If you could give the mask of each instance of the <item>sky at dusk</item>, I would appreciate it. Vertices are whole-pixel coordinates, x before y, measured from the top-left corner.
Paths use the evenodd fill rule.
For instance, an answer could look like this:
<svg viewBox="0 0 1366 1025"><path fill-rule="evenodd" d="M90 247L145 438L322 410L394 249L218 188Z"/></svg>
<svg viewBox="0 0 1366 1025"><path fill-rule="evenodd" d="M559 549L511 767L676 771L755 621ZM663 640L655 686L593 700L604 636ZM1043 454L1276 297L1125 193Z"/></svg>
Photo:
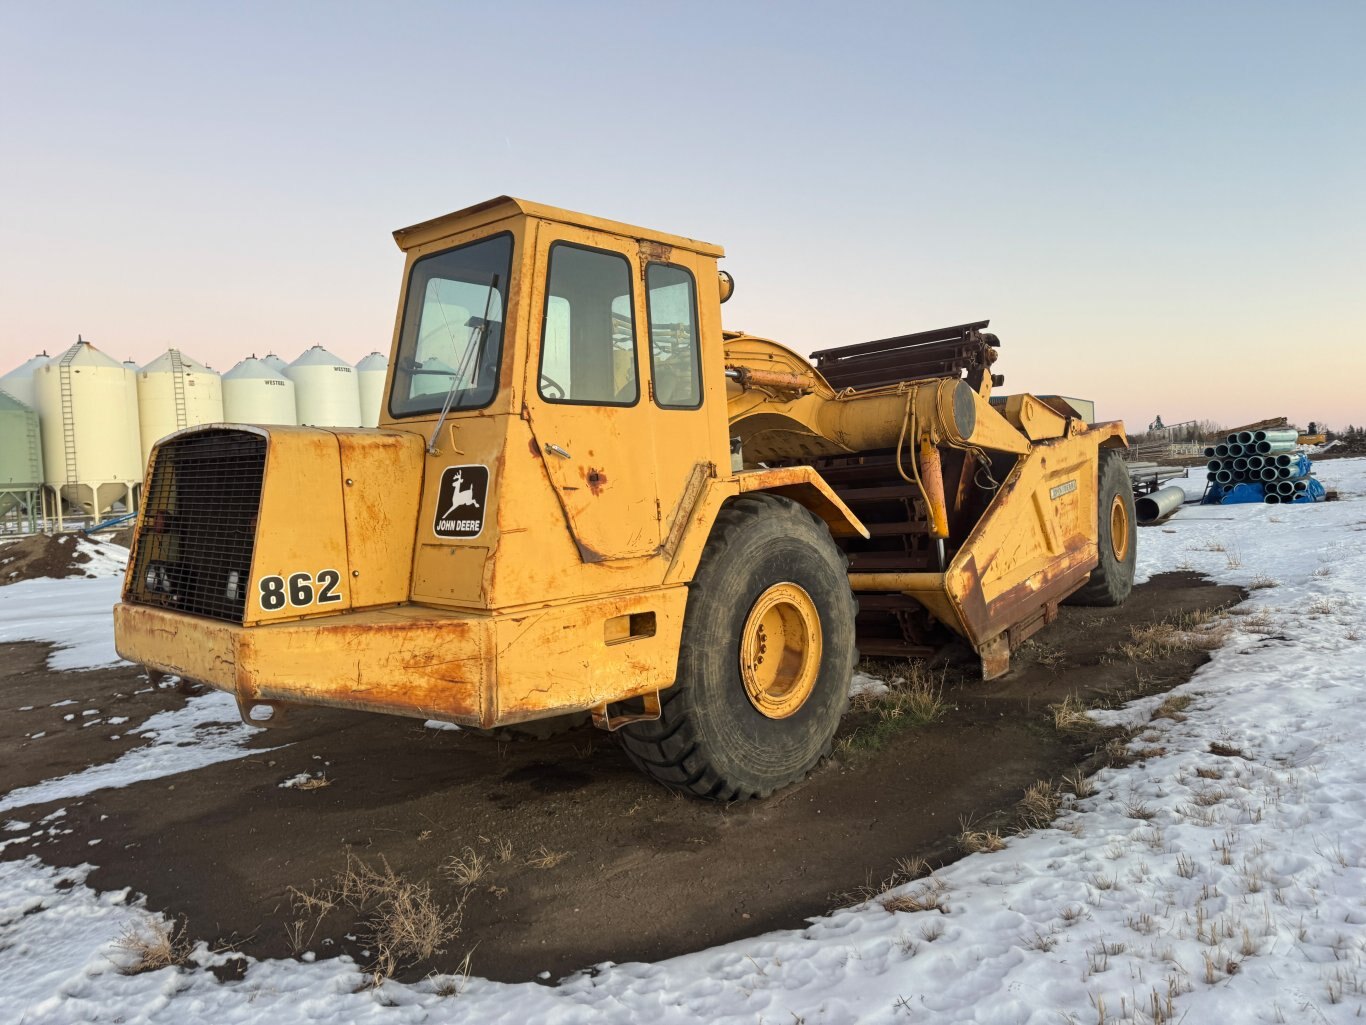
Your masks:
<svg viewBox="0 0 1366 1025"><path fill-rule="evenodd" d="M717 242L739 287L723 310L727 326L778 339L801 352L988 317L1001 339L1006 388L1095 398L1101 417L1242 422L1280 415L1343 426L1366 418L1366 3L705 3L0 3L0 373L42 349L55 354L82 334L114 357L146 363L172 344L224 371L246 354L276 351L288 359L318 343L351 361L389 346L402 263L391 230L504 193Z"/></svg>

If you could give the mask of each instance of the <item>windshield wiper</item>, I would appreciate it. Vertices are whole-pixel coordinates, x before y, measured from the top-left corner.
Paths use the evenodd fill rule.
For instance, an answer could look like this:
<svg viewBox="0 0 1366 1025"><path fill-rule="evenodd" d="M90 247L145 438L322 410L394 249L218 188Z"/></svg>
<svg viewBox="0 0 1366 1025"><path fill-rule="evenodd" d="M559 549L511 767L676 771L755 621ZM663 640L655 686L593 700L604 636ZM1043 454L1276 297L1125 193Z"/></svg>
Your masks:
<svg viewBox="0 0 1366 1025"><path fill-rule="evenodd" d="M476 373L482 364L483 348L488 335L489 315L493 297L498 288L499 276L494 273L490 283L483 318L471 317L467 323L471 330L465 353L458 368L452 373L451 380L439 417L429 440L426 450L429 455L437 455L437 439L445 420L448 415L456 393L460 389L460 383L468 369L473 368Z"/></svg>

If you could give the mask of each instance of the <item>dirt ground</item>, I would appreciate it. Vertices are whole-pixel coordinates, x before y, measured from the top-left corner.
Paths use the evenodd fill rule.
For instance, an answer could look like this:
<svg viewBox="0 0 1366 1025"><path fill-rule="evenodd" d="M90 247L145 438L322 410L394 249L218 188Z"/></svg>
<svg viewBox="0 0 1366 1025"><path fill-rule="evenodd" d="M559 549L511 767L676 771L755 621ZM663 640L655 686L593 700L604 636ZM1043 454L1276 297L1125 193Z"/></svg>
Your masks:
<svg viewBox="0 0 1366 1025"><path fill-rule="evenodd" d="M147 907L184 920L194 938L261 958L294 955L292 892L333 877L352 855L432 886L438 901L454 906L464 889L442 867L469 848L489 864L466 894L462 931L444 955L407 972L454 971L472 948L472 971L496 980L554 979L604 961L656 960L780 928L797 927L847 898L838 895L891 876L897 859L924 857L934 866L960 856L955 842L965 820L1004 824L1027 786L1085 764L1097 741L1057 732L1047 707L1069 696L1122 698L1175 686L1209 657L1204 651L1180 651L1138 666L1116 653L1133 627L1238 602L1240 593L1180 572L1155 578L1119 610L1068 609L1017 656L1015 669L1000 681L959 682L945 691L953 711L934 725L895 732L882 749L830 759L807 780L764 802L725 807L679 798L636 773L612 738L587 726L546 741L502 741L465 731L437 731L410 720L336 711L300 711L291 730L262 732L252 740L260 753L184 774L0 815L35 821L62 806L68 834L6 846L0 858L36 856L57 867L95 862L90 886L145 894ZM152 688L134 667L57 674L45 669L45 645L0 645L0 790L6 791L114 759L142 741L125 732L151 715L187 700L173 687ZM323 956L346 952L368 964L363 926L339 910L326 918L305 946ZM280 782L304 772L325 774L328 786L282 790ZM80 709L100 708L102 722L82 729Z"/></svg>
<svg viewBox="0 0 1366 1025"><path fill-rule="evenodd" d="M17 540L0 542L0 586L27 580L44 578L59 579L88 575L84 566L92 561L91 556L78 548L78 535L73 532L53 535L33 535ZM87 539L91 544L100 545L110 540L107 536L101 539Z"/></svg>

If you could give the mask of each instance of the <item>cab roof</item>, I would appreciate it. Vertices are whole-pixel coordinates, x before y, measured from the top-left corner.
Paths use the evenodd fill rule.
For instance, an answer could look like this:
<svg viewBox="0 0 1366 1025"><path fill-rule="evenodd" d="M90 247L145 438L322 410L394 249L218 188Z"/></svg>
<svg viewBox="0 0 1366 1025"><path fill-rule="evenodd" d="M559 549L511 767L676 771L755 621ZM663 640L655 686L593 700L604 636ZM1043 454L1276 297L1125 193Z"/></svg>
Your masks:
<svg viewBox="0 0 1366 1025"><path fill-rule="evenodd" d="M717 258L725 255L722 247L682 236L657 231L507 196L501 196L454 212L394 231L393 236L399 248L404 251L449 236L516 215L520 215L577 226L670 246Z"/></svg>

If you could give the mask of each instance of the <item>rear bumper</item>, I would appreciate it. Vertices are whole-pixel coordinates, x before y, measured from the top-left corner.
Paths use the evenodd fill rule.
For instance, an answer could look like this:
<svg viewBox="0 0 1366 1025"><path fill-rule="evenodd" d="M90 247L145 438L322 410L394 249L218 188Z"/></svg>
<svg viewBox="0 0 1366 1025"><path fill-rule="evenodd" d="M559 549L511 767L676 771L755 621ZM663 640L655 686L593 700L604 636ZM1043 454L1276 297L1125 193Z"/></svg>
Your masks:
<svg viewBox="0 0 1366 1025"><path fill-rule="evenodd" d="M114 607L116 646L121 657L235 694L244 714L254 705L328 705L489 727L582 710L667 688L674 682L687 588L678 586L643 594L513 612L480 615L409 605L260 626L246 627L125 602ZM652 623L652 633L638 627L641 622Z"/></svg>

